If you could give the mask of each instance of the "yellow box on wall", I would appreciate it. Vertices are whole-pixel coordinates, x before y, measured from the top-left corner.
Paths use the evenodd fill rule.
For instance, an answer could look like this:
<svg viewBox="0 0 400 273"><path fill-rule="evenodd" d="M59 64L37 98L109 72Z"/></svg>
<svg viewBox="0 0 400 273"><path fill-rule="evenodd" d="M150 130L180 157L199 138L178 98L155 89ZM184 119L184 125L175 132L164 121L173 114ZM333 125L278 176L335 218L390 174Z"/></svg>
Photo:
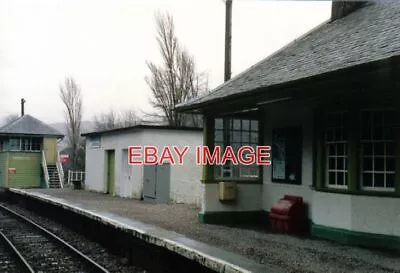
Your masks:
<svg viewBox="0 0 400 273"><path fill-rule="evenodd" d="M236 182L219 182L219 200L224 201L231 201L236 200L236 196L237 188Z"/></svg>

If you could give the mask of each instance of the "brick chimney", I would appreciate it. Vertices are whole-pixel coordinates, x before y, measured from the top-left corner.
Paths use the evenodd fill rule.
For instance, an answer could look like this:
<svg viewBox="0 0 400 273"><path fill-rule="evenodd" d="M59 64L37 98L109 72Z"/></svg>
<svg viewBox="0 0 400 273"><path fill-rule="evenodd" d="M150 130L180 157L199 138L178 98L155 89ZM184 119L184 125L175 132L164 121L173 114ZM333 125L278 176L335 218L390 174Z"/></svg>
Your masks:
<svg viewBox="0 0 400 273"><path fill-rule="evenodd" d="M331 21L333 21L342 18L346 16L350 13L361 7L367 3L369 1L352 0L354 1L339 1L333 0L332 2L331 17Z"/></svg>
<svg viewBox="0 0 400 273"><path fill-rule="evenodd" d="M22 98L21 101L21 116L24 116L24 106L25 102L26 102L24 98Z"/></svg>

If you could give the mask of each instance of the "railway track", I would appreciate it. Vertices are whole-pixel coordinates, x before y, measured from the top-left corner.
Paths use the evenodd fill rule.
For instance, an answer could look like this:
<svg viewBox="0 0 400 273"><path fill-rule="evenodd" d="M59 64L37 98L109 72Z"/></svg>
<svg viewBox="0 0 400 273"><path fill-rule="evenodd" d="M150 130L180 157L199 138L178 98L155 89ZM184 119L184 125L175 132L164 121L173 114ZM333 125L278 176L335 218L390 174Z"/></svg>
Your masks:
<svg viewBox="0 0 400 273"><path fill-rule="evenodd" d="M109 273L106 269L56 235L29 219L0 204L0 272L9 273L38 272L43 273L47 272L72 273Z"/></svg>

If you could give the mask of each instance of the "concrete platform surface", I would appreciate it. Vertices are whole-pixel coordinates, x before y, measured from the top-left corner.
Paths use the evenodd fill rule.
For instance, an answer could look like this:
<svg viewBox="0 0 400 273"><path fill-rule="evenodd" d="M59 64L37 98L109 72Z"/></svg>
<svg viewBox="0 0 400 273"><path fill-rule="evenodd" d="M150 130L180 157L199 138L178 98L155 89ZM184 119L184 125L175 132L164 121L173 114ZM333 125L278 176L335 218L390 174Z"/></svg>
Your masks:
<svg viewBox="0 0 400 273"><path fill-rule="evenodd" d="M89 209L82 204L78 204L62 198L58 198L44 193L33 190L15 189L11 188L10 191L17 194L26 195L31 197L54 205L61 206L65 209L70 210L95 220L110 224L120 229L134 231L132 234L140 239L144 239L148 242L175 252L187 258L198 261L205 266L218 272L271 272L282 273L287 271L277 265L260 264L240 255L217 248L201 242L193 240L181 234L168 230L114 214L105 210Z"/></svg>
<svg viewBox="0 0 400 273"><path fill-rule="evenodd" d="M254 227L232 227L199 223L197 218L198 208L185 204L152 204L133 199L116 197L101 193L96 193L83 190L73 190L69 188L62 189L30 189L24 190L10 189L19 194L28 194L35 198L58 205L95 219L108 222L118 227L133 230L137 237L149 234L152 243L168 248L185 256L195 258L220 272L277 272L300 273L317 273L321 272L340 273L346 272L373 273L400 272L400 252L392 251L387 252L371 249L367 249L320 240L273 233L264 228Z"/></svg>

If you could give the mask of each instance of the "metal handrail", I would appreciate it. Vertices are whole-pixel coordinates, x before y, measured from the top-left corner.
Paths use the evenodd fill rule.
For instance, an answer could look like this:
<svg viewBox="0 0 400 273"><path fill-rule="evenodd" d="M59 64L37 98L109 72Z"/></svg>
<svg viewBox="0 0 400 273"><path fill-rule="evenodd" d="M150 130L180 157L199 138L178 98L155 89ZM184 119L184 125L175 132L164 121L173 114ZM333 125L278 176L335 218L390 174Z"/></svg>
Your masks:
<svg viewBox="0 0 400 273"><path fill-rule="evenodd" d="M48 171L47 166L47 164L44 151L42 149L42 166L44 174L46 186L47 188L51 187L49 185L49 180L50 180Z"/></svg>
<svg viewBox="0 0 400 273"><path fill-rule="evenodd" d="M60 154L58 150L57 154L56 165L58 173L60 183L60 187L63 188L64 182L64 173L60 158Z"/></svg>

